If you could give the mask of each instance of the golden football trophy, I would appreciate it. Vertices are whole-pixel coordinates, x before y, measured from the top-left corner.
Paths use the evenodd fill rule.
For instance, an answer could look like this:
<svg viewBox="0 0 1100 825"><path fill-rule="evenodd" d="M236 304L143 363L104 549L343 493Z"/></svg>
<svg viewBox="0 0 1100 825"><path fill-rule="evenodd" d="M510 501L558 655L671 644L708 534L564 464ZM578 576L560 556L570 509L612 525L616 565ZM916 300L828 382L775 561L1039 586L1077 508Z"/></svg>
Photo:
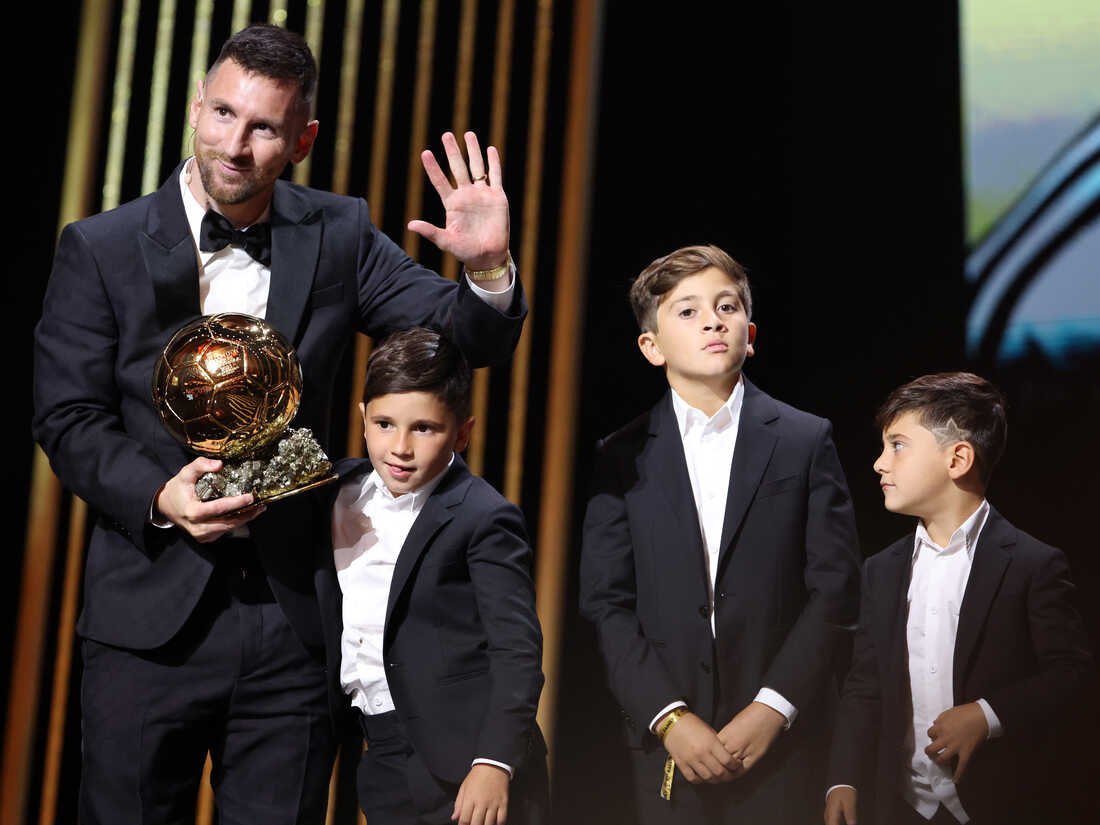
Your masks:
<svg viewBox="0 0 1100 825"><path fill-rule="evenodd" d="M197 496L204 501L252 492L257 504L272 501L336 480L331 463L308 429L287 429L298 409L303 385L300 361L288 341L262 319L241 313L224 313L203 317L184 326L174 334L155 364L152 386L153 402L168 432L195 453L224 461L221 470L201 476L195 486Z"/></svg>

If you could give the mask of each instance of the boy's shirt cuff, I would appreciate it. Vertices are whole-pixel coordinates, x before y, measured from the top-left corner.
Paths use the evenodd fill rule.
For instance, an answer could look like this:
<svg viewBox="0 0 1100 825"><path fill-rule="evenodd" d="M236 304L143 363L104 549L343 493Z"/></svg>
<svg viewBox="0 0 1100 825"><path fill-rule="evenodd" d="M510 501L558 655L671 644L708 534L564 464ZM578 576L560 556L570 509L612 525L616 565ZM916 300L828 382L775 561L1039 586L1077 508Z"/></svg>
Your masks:
<svg viewBox="0 0 1100 825"><path fill-rule="evenodd" d="M505 770L508 774L510 779L514 777L514 771L512 767L505 763L485 758L475 758L471 764L471 768L473 765L484 764L491 765Z"/></svg>
<svg viewBox="0 0 1100 825"><path fill-rule="evenodd" d="M997 738L1003 735L1003 728L997 716L988 702L983 698L979 698L977 702L985 717L988 728L987 740Z"/></svg>
<svg viewBox="0 0 1100 825"><path fill-rule="evenodd" d="M663 708L654 716L649 726L650 732L656 734L657 723L667 714L671 711L677 708L687 708L687 703L681 700L676 700Z"/></svg>
<svg viewBox="0 0 1100 825"><path fill-rule="evenodd" d="M759 691L754 700L770 707L784 716L785 720L784 729L788 730L795 720L798 713L797 709L778 692L768 687L762 687Z"/></svg>
<svg viewBox="0 0 1100 825"><path fill-rule="evenodd" d="M832 791L838 788L849 788L858 793L857 789L852 785L841 783L829 787L826 792L826 800Z"/></svg>

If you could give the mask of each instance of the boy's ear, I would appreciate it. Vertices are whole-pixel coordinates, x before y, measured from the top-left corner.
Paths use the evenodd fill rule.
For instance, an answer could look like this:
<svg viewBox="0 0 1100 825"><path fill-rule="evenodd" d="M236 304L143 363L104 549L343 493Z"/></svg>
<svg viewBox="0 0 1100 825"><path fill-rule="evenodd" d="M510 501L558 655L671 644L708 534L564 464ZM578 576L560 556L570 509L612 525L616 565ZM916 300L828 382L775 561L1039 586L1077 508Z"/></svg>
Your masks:
<svg viewBox="0 0 1100 825"><path fill-rule="evenodd" d="M975 452L972 444L967 441L958 441L950 449L948 472L950 478L957 481L967 474L975 466Z"/></svg>
<svg viewBox="0 0 1100 825"><path fill-rule="evenodd" d="M366 420L365 403L361 400L358 405L358 408L365 422Z"/></svg>
<svg viewBox="0 0 1100 825"><path fill-rule="evenodd" d="M750 357L754 355L754 346L757 330L755 323L749 322L747 326L748 342L746 352L746 357Z"/></svg>
<svg viewBox="0 0 1100 825"><path fill-rule="evenodd" d="M468 445L475 420L472 415L459 425L456 435L454 451L460 453L464 451Z"/></svg>
<svg viewBox="0 0 1100 825"><path fill-rule="evenodd" d="M646 360L654 366L661 367L665 366L666 360L661 350L658 342L655 333L651 331L645 331L639 335L637 340L639 348Z"/></svg>

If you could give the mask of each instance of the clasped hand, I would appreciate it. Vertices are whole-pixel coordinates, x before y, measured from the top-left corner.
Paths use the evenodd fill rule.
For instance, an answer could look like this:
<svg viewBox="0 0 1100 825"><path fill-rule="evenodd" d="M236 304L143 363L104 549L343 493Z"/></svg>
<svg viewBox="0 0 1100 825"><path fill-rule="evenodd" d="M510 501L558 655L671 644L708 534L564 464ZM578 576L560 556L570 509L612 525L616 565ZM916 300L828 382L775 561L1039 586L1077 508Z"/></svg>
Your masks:
<svg viewBox="0 0 1100 825"><path fill-rule="evenodd" d="M759 702L752 702L718 732L696 715L688 712L669 729L664 741L665 747L686 779L693 783L705 782L714 784L733 780L750 770L766 753L783 727L785 720L782 714Z"/></svg>
<svg viewBox="0 0 1100 825"><path fill-rule="evenodd" d="M455 182L453 187L429 149L421 153L422 164L445 209L445 227L441 228L422 220L410 220L408 227L444 251L453 255L471 271L491 269L506 262L509 242L509 206L502 185L501 166L498 151L491 145L487 151L488 171L476 136L472 131L464 134L469 160L467 167L454 135L449 131L441 137L450 170Z"/></svg>

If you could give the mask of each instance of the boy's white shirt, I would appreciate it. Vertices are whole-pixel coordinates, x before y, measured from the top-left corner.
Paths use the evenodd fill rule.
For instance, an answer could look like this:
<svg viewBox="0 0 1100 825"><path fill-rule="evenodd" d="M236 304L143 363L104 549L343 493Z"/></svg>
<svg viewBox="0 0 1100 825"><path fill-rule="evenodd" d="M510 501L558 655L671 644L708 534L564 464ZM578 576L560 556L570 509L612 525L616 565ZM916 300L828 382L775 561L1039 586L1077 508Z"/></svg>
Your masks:
<svg viewBox="0 0 1100 825"><path fill-rule="evenodd" d="M932 541L922 521L916 528L907 596L906 640L912 715L905 742L907 761L902 773L901 794L921 816L930 820L941 803L963 825L969 821L951 777L954 772L930 760L923 750L930 742L927 732L939 714L954 706L953 683L954 652L959 616L978 540L988 518L990 506L984 498L975 511L953 533L945 547ZM986 719L988 730L987 739L999 737L1003 732L999 718L985 698L976 700ZM827 794L837 787L854 787L849 784L829 787Z"/></svg>
<svg viewBox="0 0 1100 825"><path fill-rule="evenodd" d="M744 397L744 380L740 378L726 401L709 419L703 412L688 403L672 388L672 403L682 443L707 562L711 630L715 635L714 592L731 470ZM789 728L797 716L797 709L778 692L764 685L758 692L754 700L769 706L785 717L785 728ZM657 723L671 710L688 705L677 699L661 709L651 720L650 730L655 732Z"/></svg>
<svg viewBox="0 0 1100 825"><path fill-rule="evenodd" d="M352 705L368 716L395 710L385 673L382 646L389 592L396 562L407 536L429 497L454 461L453 453L447 467L416 490L394 498L374 469L357 484L345 484L338 493L332 510L332 533L334 560L340 587L343 594L340 679L342 689L350 695ZM491 764L513 774L512 766L491 759L477 758L471 764Z"/></svg>

